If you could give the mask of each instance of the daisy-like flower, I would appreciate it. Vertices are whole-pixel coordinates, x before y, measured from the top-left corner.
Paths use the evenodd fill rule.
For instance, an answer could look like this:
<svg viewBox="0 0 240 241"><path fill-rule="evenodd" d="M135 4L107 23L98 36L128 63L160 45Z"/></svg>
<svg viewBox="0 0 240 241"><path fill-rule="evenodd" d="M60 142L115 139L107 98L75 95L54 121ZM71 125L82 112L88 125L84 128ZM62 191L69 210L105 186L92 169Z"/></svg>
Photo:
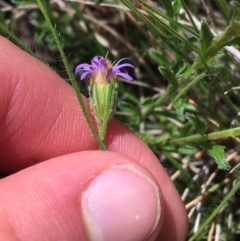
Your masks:
<svg viewBox="0 0 240 241"><path fill-rule="evenodd" d="M100 82L107 82L111 81L111 79L117 77L115 76L119 76L129 81L132 81L133 79L127 72L127 71L123 68L128 67L134 68L134 66L128 63L125 63L119 64L124 60L129 58L123 58L119 60L116 64L112 64L109 60L102 57L95 56L91 61L91 64L86 64L86 63L78 65L76 68L75 73L81 72L81 80L85 79L85 77L89 75L92 77L93 81Z"/></svg>
<svg viewBox="0 0 240 241"><path fill-rule="evenodd" d="M75 74L80 73L80 80L84 80L86 78L90 78L90 85L89 92L91 108L94 115L98 123L98 128L99 136L104 143L105 139L106 131L108 121L110 120L114 113L116 109L118 97L118 86L117 77L121 77L131 82L133 79L128 73L125 69L125 67L129 67L134 68L134 66L128 63L122 63L122 61L129 58L124 58L119 60L118 62L114 64L107 59L102 57L95 56L91 61L91 64L81 64L76 67Z"/></svg>

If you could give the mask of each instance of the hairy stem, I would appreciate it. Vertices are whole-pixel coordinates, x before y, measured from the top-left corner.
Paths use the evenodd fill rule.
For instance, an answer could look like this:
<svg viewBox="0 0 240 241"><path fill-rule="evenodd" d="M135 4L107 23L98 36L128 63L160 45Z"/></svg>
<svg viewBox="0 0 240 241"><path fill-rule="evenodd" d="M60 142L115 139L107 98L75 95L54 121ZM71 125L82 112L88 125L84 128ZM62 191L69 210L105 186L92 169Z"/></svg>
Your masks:
<svg viewBox="0 0 240 241"><path fill-rule="evenodd" d="M78 100L83 112L87 122L99 146L101 150L106 150L106 148L104 144L98 135L98 134L92 122L89 114L86 107L83 99L79 90L79 87L70 68L65 54L61 43L56 30L52 23L48 13L47 10L46 6L44 4L43 0L37 0L37 2L43 14L45 19L47 22L54 39L59 51L65 68L72 85L77 96Z"/></svg>

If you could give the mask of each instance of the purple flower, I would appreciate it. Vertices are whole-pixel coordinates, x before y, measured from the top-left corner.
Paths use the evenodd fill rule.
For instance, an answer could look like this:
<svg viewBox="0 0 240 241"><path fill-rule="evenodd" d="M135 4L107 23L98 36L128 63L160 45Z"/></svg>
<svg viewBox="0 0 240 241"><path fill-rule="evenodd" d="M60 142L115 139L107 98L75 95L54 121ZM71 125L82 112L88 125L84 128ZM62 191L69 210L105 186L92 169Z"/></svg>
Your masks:
<svg viewBox="0 0 240 241"><path fill-rule="evenodd" d="M81 81L89 75L91 75L92 79L97 83L100 83L109 82L110 79L116 79L113 77L119 76L129 81L132 81L133 79L124 68L125 67L129 67L134 68L134 66L128 63L119 64L124 60L129 58L123 58L119 60L116 64L112 64L109 60L102 57L95 56L91 61L91 64L86 64L86 63L78 65L76 68L75 73L81 72L81 79L80 77Z"/></svg>

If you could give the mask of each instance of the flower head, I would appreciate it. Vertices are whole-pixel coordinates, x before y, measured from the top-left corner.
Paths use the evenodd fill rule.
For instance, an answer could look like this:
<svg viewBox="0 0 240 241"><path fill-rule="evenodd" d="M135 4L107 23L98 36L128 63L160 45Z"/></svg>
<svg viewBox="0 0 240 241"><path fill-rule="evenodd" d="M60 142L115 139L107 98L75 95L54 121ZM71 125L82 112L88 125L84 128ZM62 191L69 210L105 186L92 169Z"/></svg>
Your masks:
<svg viewBox="0 0 240 241"><path fill-rule="evenodd" d="M104 142L106 134L107 126L108 122L114 114L117 105L118 97L118 87L117 77L119 76L131 82L133 79L124 68L129 67L134 68L134 66L128 63L122 63L123 60L128 59L126 58L121 59L116 63L114 64L107 59L102 57L95 56L91 61L91 64L81 64L76 67L75 74L79 72L81 75L80 79L82 80L89 76L91 80L90 83L89 93L90 105L94 116L97 121L98 125L98 131L100 139Z"/></svg>
<svg viewBox="0 0 240 241"><path fill-rule="evenodd" d="M115 79L116 76L119 76L129 81L132 81L133 79L124 68L129 67L134 68L134 66L128 63L120 63L124 60L129 58L123 58L119 60L116 64L112 64L109 60L102 57L95 56L91 61L91 64L86 64L86 63L78 65L76 68L75 73L81 72L81 76L80 79L82 80L86 78L89 74L93 78L94 82L102 83L111 81L111 79Z"/></svg>

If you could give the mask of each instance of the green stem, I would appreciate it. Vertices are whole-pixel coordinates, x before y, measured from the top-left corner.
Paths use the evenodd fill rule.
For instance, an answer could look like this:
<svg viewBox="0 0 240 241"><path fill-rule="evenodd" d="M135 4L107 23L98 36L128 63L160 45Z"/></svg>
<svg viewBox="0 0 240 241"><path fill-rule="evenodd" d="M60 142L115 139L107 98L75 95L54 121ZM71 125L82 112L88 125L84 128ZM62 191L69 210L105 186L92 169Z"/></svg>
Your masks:
<svg viewBox="0 0 240 241"><path fill-rule="evenodd" d="M142 120L145 120L149 115L156 107L161 106L161 104L167 100L169 96L167 92L165 92L164 95L157 100L156 99L155 103L146 109L142 116ZM182 96L192 87L198 82L206 76L206 73L204 72L198 76L192 81L184 88L183 88L177 96L173 99L172 104L173 104Z"/></svg>
<svg viewBox="0 0 240 241"><path fill-rule="evenodd" d="M198 134L192 135L190 136L173 139L172 139L165 141L167 145L168 144L183 144L195 142L208 141L212 140L225 138L229 137L233 137L240 136L240 127L235 127L237 128L227 129L229 130L218 131L211 133L202 135Z"/></svg>
<svg viewBox="0 0 240 241"><path fill-rule="evenodd" d="M226 195L222 201L217 207L211 214L204 223L200 226L198 230L188 241L194 241L201 233L205 228L214 218L220 211L223 207L229 200L237 191L240 187L240 179L232 188L230 192Z"/></svg>
<svg viewBox="0 0 240 241"><path fill-rule="evenodd" d="M173 99L172 104L173 104L182 96L192 87L206 76L206 73L204 72L198 76L190 82L187 86L182 89L181 90L177 96Z"/></svg>
<svg viewBox="0 0 240 241"><path fill-rule="evenodd" d="M100 123L99 124L99 136L102 142L104 143L105 142L105 138L106 134L107 124L109 122L103 121Z"/></svg>
<svg viewBox="0 0 240 241"><path fill-rule="evenodd" d="M22 49L31 55L43 62L45 62L39 57L29 48L20 40L8 29L7 30L6 26L1 23L0 24L0 33L2 32L3 34L7 36L10 41L14 43Z"/></svg>
<svg viewBox="0 0 240 241"><path fill-rule="evenodd" d="M104 144L98 135L96 130L92 122L89 114L86 107L83 99L79 90L79 87L70 68L65 54L63 50L63 48L57 33L54 26L53 25L47 12L47 8L44 5L43 0L37 0L37 2L48 25L52 34L59 51L65 68L72 85L77 96L78 100L83 112L87 122L99 146L101 150L106 150L106 148Z"/></svg>

